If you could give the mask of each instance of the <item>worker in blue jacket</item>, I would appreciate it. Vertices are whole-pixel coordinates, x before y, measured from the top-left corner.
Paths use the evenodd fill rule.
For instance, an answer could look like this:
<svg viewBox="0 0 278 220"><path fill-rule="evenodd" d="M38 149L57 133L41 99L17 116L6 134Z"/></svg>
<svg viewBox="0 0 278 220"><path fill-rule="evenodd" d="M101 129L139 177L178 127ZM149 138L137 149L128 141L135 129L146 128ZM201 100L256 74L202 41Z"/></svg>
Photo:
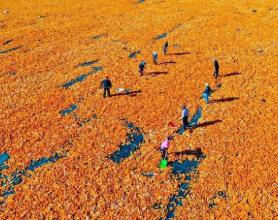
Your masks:
<svg viewBox="0 0 278 220"><path fill-rule="evenodd" d="M211 96L212 92L212 90L208 83L205 84L205 89L202 94L202 98L203 98L206 104L210 103L209 102L209 97Z"/></svg>

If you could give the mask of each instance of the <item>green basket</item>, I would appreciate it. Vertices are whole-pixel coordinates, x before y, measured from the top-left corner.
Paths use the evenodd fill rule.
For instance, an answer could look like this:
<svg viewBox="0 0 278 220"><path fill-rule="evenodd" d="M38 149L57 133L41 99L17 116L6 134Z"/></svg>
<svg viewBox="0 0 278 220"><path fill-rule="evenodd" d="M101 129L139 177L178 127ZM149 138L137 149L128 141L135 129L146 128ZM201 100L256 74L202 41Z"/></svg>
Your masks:
<svg viewBox="0 0 278 220"><path fill-rule="evenodd" d="M161 169L165 169L167 167L168 161L169 160L163 159L162 159L159 166Z"/></svg>

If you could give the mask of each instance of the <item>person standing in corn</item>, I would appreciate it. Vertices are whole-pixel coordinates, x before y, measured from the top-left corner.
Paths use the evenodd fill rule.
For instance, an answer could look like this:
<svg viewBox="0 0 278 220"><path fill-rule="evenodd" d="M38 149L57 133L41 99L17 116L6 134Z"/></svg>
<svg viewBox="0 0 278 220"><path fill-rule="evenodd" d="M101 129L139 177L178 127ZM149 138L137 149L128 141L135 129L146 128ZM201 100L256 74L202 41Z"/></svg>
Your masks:
<svg viewBox="0 0 278 220"><path fill-rule="evenodd" d="M202 92L202 97L207 105L209 103L209 99L212 93L212 90L208 83L205 84L205 89L203 93Z"/></svg>
<svg viewBox="0 0 278 220"><path fill-rule="evenodd" d="M160 150L162 154L161 160L159 166L160 168L165 169L167 167L168 161L168 150L170 142L170 140L174 139L173 138L172 136L168 136L161 144L160 146Z"/></svg>
<svg viewBox="0 0 278 220"><path fill-rule="evenodd" d="M144 70L146 67L146 62L144 61L142 61L139 65L138 69L139 67L139 75L142 76L143 76Z"/></svg>
<svg viewBox="0 0 278 220"><path fill-rule="evenodd" d="M107 78L105 79L101 82L100 88L103 88L104 89L103 96L105 99L108 94L108 98L109 97L111 96L110 91L111 87L112 89L112 84L110 80L109 81L109 77L105 77Z"/></svg>
<svg viewBox="0 0 278 220"><path fill-rule="evenodd" d="M217 59L214 59L213 64L214 62L214 73L213 74L216 81L219 75L219 63Z"/></svg>
<svg viewBox="0 0 278 220"><path fill-rule="evenodd" d="M166 55L168 50L169 45L168 41L166 41L163 46L163 51L164 55Z"/></svg>
<svg viewBox="0 0 278 220"><path fill-rule="evenodd" d="M156 51L152 53L153 57L153 62L156 66L158 63L158 53Z"/></svg>
<svg viewBox="0 0 278 220"><path fill-rule="evenodd" d="M181 119L182 117L183 128L185 131L188 126L188 120L189 110L185 107L187 106L183 106L182 109L182 115Z"/></svg>
<svg viewBox="0 0 278 220"><path fill-rule="evenodd" d="M168 157L168 153L169 143L172 138L170 135L169 137L168 137L164 140L160 146L160 150L162 153L162 159L167 159Z"/></svg>

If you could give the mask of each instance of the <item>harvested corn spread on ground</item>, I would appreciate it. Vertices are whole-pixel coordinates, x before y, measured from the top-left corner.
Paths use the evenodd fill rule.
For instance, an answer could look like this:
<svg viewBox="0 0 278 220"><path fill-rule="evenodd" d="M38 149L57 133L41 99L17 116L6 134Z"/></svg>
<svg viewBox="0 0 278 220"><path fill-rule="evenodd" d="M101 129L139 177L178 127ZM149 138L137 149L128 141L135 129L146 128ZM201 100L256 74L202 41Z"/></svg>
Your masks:
<svg viewBox="0 0 278 220"><path fill-rule="evenodd" d="M81 1L65 0L8 0L0 2L0 179L0 219L120 219L272 219L278 218L278 139L277 135L278 67L278 5L276 0L262 1L257 0L235 1L189 0L185 1L163 0L116 0L85 0ZM189 109L191 118L198 108L202 107L202 116L197 127L175 137L168 150L169 158L167 169L160 169L161 154L158 149L162 141L181 126L181 107L184 103ZM103 99L99 84L108 75L113 84L112 97ZM208 105L200 98L206 82L215 90ZM220 66L220 77L216 83L213 77L213 58L218 58ZM111 159L125 148L132 149L116 163ZM147 67L142 78L138 73L138 64L143 61L147 61ZM158 50L158 65L152 64L152 54ZM183 169L183 165L193 168L176 175L176 169ZM169 44L167 55L163 56L163 45L167 40ZM118 95L117 91L129 92Z"/></svg>

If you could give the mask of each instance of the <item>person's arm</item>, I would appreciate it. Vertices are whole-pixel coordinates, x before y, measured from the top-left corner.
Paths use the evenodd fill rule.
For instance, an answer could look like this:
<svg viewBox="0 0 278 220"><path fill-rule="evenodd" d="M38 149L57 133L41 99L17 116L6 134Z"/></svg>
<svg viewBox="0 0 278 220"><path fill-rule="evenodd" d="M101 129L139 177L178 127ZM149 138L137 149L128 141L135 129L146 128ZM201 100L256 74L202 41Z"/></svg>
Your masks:
<svg viewBox="0 0 278 220"><path fill-rule="evenodd" d="M110 88L112 88L112 84L110 80L109 82L110 86Z"/></svg>
<svg viewBox="0 0 278 220"><path fill-rule="evenodd" d="M103 82L104 84L103 80L100 85L100 88L103 88Z"/></svg>

